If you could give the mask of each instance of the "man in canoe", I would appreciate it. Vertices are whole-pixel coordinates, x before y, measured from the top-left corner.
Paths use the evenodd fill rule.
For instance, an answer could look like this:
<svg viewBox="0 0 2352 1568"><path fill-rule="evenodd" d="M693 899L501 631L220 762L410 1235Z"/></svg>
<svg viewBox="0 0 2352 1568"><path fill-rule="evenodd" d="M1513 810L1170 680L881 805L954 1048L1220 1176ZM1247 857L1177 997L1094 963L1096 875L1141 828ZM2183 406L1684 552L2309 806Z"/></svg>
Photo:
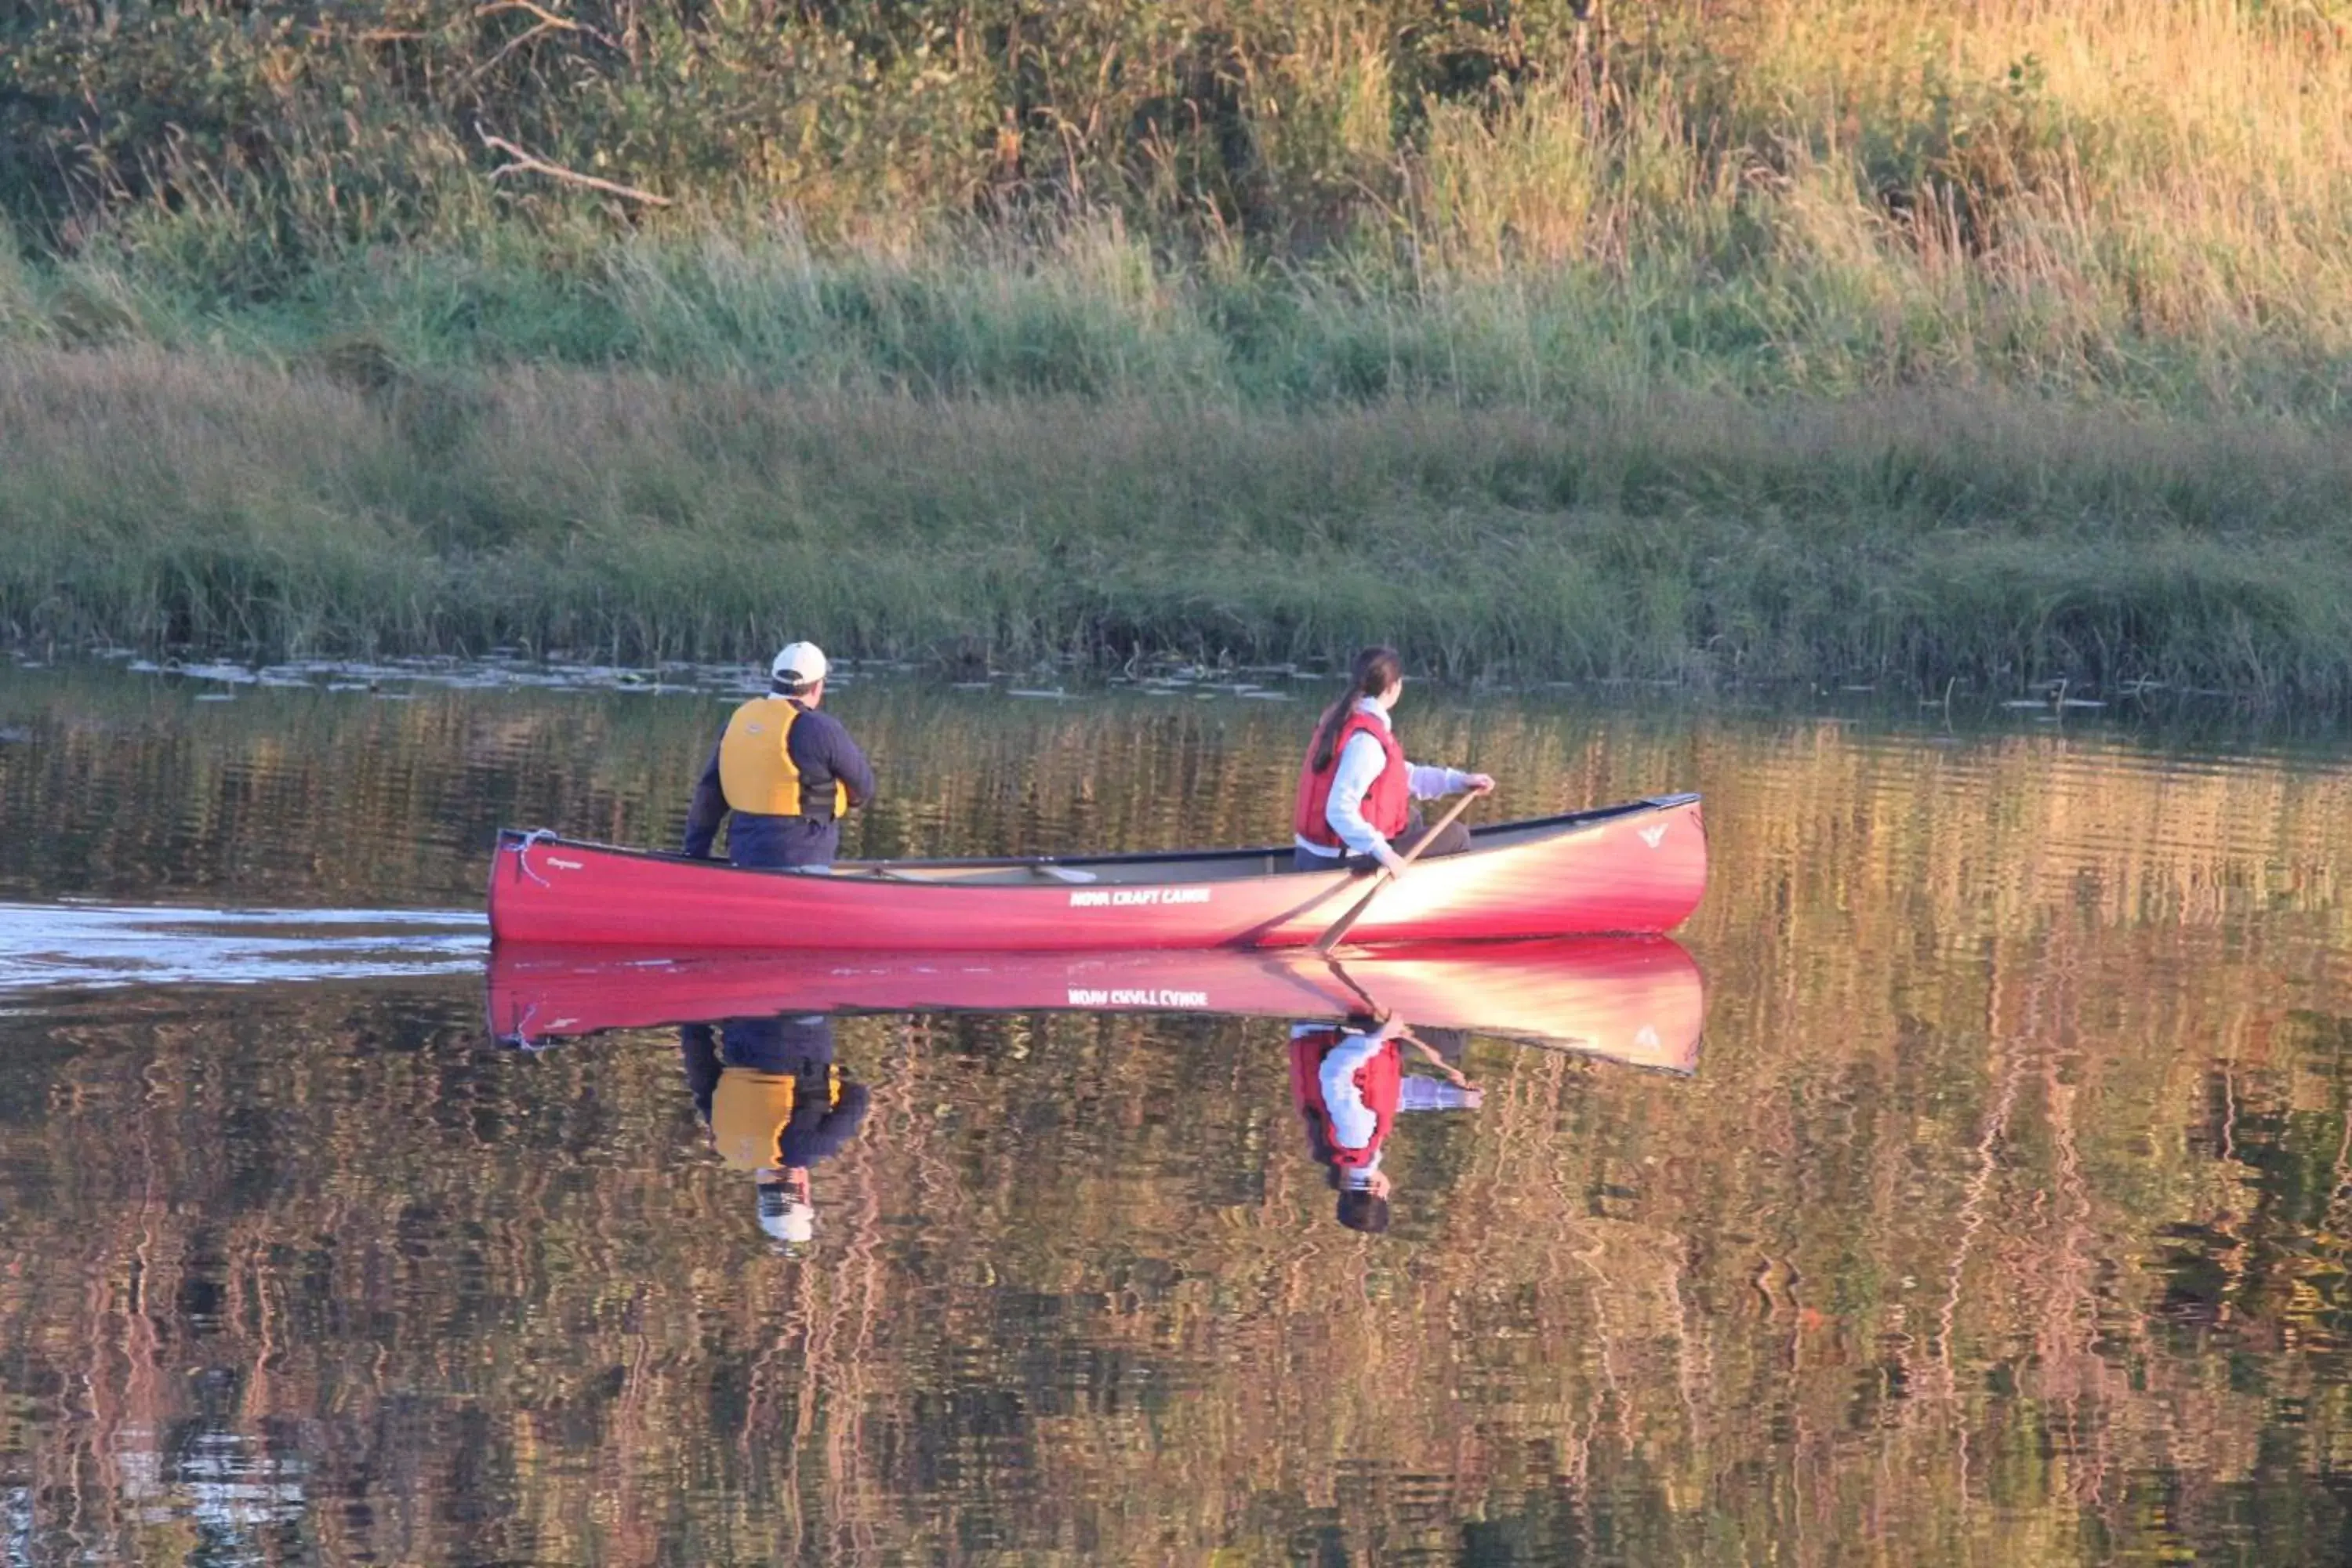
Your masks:
<svg viewBox="0 0 2352 1568"><path fill-rule="evenodd" d="M753 1174L758 1221L768 1237L789 1253L805 1247L814 1237L815 1215L810 1168L841 1152L855 1137L869 1107L866 1088L844 1078L835 1058L833 1020L826 1016L728 1019L723 1025L690 1024L681 1028L681 1051L688 1086L719 1156L730 1168Z"/></svg>
<svg viewBox="0 0 2352 1568"><path fill-rule="evenodd" d="M1338 1192L1336 1218L1348 1228L1375 1235L1389 1229L1391 1179L1381 1168L1381 1151L1399 1112L1478 1107L1483 1094L1433 1048L1412 1035L1402 1018L1354 1018L1342 1025L1318 1020L1295 1025L1290 1035L1293 1099L1306 1123L1311 1150ZM1404 1073L1400 1041L1413 1044L1445 1078L1444 1082Z"/></svg>
<svg viewBox="0 0 2352 1568"><path fill-rule="evenodd" d="M864 754L837 720L821 711L828 663L816 645L803 641L785 646L772 661L771 691L743 703L732 712L694 791L686 828L684 853L707 858L722 819L733 814L729 832L729 858L734 866L828 870L838 853L841 819L848 810L868 805L875 792L874 775Z"/></svg>
<svg viewBox="0 0 2352 1568"><path fill-rule="evenodd" d="M1495 787L1490 775L1410 763L1392 731L1390 716L1404 688L1400 656L1390 647L1361 649L1353 662L1349 688L1323 713L1299 773L1294 816L1294 870L1325 870L1377 864L1393 874L1403 871L1405 858L1427 833L1412 800L1430 799L1466 789L1482 795ZM1423 857L1458 853L1470 847L1469 831L1456 820L1418 852Z"/></svg>

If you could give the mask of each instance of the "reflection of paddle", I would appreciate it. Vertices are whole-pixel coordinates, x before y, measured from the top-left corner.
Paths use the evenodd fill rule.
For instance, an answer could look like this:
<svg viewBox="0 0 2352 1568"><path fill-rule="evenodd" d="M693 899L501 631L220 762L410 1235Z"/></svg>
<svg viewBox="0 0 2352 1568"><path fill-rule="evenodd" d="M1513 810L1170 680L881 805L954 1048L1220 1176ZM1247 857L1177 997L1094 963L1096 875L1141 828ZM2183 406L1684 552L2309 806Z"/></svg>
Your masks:
<svg viewBox="0 0 2352 1568"><path fill-rule="evenodd" d="M1339 943L1384 887L1394 878L1395 872L1383 868L1373 886L1313 944L1317 952L1328 954ZM1465 794L1434 826L1423 835L1412 849L1402 857L1402 866L1408 866L1454 821L1480 792L1469 791Z"/></svg>
<svg viewBox="0 0 2352 1568"><path fill-rule="evenodd" d="M1589 1058L1596 1054L1595 1042L1588 1037L1574 1035L1546 1037L1507 1031L1491 1036L1515 1045L1566 1055ZM1339 960L1326 955L1325 962L1329 972L1362 1002L1365 1016L1384 1021L1392 1015L1350 975ZM1437 1058L1442 1055L1410 1031L1398 1037L1412 1044Z"/></svg>
<svg viewBox="0 0 2352 1568"><path fill-rule="evenodd" d="M1546 1037L1510 1031L1491 1035L1510 1043L1571 1056L1589 1057L1595 1054L1595 1042L1588 1037L1574 1035ZM1339 960L1326 955L1325 962L1331 973L1363 1002L1365 1016L1383 1021L1393 1016L1349 974ZM1434 1056L1439 1054L1418 1037L1409 1031L1399 1037ZM1473 1033L1489 1033L1474 1029Z"/></svg>
<svg viewBox="0 0 2352 1568"><path fill-rule="evenodd" d="M1436 1049L1408 1029L1397 1037L1402 1040L1415 1047L1435 1068L1458 1088L1474 1095L1481 1095L1482 1091Z"/></svg>

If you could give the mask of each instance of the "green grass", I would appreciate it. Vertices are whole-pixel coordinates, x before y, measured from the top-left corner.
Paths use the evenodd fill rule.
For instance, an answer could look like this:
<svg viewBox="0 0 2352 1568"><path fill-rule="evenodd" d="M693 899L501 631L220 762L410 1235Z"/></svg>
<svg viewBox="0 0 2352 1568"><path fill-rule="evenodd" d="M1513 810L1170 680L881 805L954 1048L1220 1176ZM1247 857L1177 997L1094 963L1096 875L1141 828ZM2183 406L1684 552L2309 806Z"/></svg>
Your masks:
<svg viewBox="0 0 2352 1568"><path fill-rule="evenodd" d="M1837 397L1924 386L1978 388L2201 413L2340 419L2352 395L2352 331L2315 317L2337 303L2352 322L2352 280L2257 323L2158 333L2129 325L2084 285L1998 290L1965 268L1931 280L1900 251L1843 266L1800 254L1762 258L1734 272L1671 247L1609 266L1410 271L1362 252L1329 256L1310 266L1172 258L1105 219L1020 242L985 237L901 253L871 248L814 250L793 226L705 227L605 238L499 229L461 245L371 249L323 263L265 302L234 300L153 254L101 248L68 260L23 261L0 246L0 353L13 345L219 347L283 363L356 349L404 367L439 371L539 364L618 367L807 389L943 397L1050 395L1170 398L1292 409L1416 399L1533 409L1663 390Z"/></svg>
<svg viewBox="0 0 2352 1568"><path fill-rule="evenodd" d="M966 662L1164 654L1255 660L1329 656L1372 638L1398 641L1420 666L1462 678L1888 680L2004 689L2057 678L2111 688L2136 679L2224 689L2254 705L2352 699L2352 449L2328 433L2273 417L2184 417L1995 395L1926 391L1841 401L1672 392L1504 408L1423 399L1293 409L1191 398L1040 394L950 398L548 366L423 372L348 350L281 368L216 350L16 350L0 370L0 626L20 640L332 650L478 650L503 644L629 658L744 657L791 633L845 652Z"/></svg>

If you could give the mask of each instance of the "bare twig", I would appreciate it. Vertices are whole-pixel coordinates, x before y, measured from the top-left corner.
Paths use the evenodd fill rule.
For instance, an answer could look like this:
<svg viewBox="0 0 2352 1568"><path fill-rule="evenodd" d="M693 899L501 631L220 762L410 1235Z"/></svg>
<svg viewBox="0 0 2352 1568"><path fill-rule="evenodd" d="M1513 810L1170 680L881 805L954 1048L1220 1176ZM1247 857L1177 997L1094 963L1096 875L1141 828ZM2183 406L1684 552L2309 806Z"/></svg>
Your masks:
<svg viewBox="0 0 2352 1568"><path fill-rule="evenodd" d="M478 80L492 73L507 58L543 36L557 31L574 33L593 39L617 53L623 51L620 43L600 30L547 10L526 0L499 0L476 11L478 20L503 11L520 10L537 19L533 26L508 39L492 56L467 73L467 80Z"/></svg>
<svg viewBox="0 0 2352 1568"><path fill-rule="evenodd" d="M535 174L656 206L672 205L670 198L553 164L503 138L478 131L485 146L507 155L512 161L490 172L493 181L512 174Z"/></svg>
<svg viewBox="0 0 2352 1568"><path fill-rule="evenodd" d="M505 11L521 11L537 19L538 24L526 36L547 30L561 30L580 33L618 51L621 46L613 38L598 29L547 9L530 0L493 0L475 10L478 21Z"/></svg>
<svg viewBox="0 0 2352 1568"><path fill-rule="evenodd" d="M552 30L550 23L540 23L509 39L490 57L467 73L467 80L470 82L489 75L510 55L520 48Z"/></svg>

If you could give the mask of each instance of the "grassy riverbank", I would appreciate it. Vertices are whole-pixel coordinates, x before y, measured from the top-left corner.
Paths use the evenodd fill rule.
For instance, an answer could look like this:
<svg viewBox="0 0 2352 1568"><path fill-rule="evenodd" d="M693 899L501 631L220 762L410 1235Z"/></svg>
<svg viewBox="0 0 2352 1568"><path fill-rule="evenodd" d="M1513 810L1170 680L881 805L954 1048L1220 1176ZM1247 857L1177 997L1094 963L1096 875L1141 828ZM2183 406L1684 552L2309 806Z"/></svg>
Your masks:
<svg viewBox="0 0 2352 1568"><path fill-rule="evenodd" d="M574 6L547 12L405 0L300 34L162 12L121 23L1 24L0 183L0 633L21 639L418 651L513 644L619 656L744 657L793 630L848 650L972 661L1152 654L1288 659L1384 637L1462 676L1848 679L2195 685L2261 704L2352 701L2352 46L2327 6L1982 4L1961 15L1907 0L1449 9L1443 29L1402 2L955 7L953 34L922 32L935 8ZM633 195L517 166L473 131L494 110L500 135Z"/></svg>
<svg viewBox="0 0 2352 1568"><path fill-rule="evenodd" d="M971 660L1155 653L1288 659L1389 637L1454 676L1890 679L1919 684L2162 679L2270 702L2352 696L2352 451L2337 437L2275 419L2172 416L1928 390L1834 402L1660 391L1543 407L1473 407L1428 399L1286 411L1129 395L934 399L541 366L453 374L275 367L215 351L126 348L8 355L0 382L0 621L17 638L312 648L474 649L502 644L646 657L747 657L792 630L849 651Z"/></svg>

